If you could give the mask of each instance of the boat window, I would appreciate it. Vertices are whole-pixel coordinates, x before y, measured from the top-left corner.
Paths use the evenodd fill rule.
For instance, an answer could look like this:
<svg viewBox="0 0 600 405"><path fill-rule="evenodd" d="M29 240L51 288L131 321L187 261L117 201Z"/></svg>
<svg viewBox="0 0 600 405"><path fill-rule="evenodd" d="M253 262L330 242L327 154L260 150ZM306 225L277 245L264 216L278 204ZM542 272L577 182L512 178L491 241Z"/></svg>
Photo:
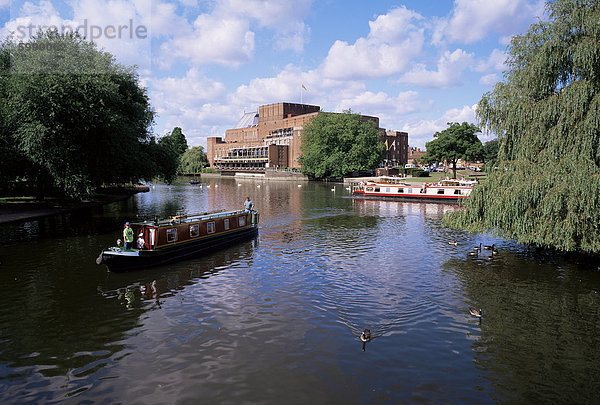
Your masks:
<svg viewBox="0 0 600 405"><path fill-rule="evenodd" d="M240 228L241 226L245 226L246 222L246 218L245 216L242 216L238 217L238 219Z"/></svg>
<svg viewBox="0 0 600 405"><path fill-rule="evenodd" d="M215 222L207 222L207 233L214 233L215 231Z"/></svg>
<svg viewBox="0 0 600 405"><path fill-rule="evenodd" d="M199 225L197 224L193 225L190 225L189 229L190 231L190 236L191 238L200 236L199 235Z"/></svg>
<svg viewBox="0 0 600 405"><path fill-rule="evenodd" d="M373 191L373 187L368 187L367 186L366 191L370 191L368 192Z"/></svg>
<svg viewBox="0 0 600 405"><path fill-rule="evenodd" d="M439 190L438 188L437 194L444 194L445 192L445 190L440 188Z"/></svg>
<svg viewBox="0 0 600 405"><path fill-rule="evenodd" d="M229 219L224 219L224 228L225 230L229 230L230 226L229 225Z"/></svg>
<svg viewBox="0 0 600 405"><path fill-rule="evenodd" d="M404 188L398 188L398 193L404 193Z"/></svg>
<svg viewBox="0 0 600 405"><path fill-rule="evenodd" d="M380 188L379 187L375 187L375 191L374 189L375 192L380 192Z"/></svg>
<svg viewBox="0 0 600 405"><path fill-rule="evenodd" d="M459 189L455 189L454 194L459 195L461 194L461 190Z"/></svg>
<svg viewBox="0 0 600 405"><path fill-rule="evenodd" d="M175 228L171 228L173 229L167 229L166 234L167 238L167 242L173 242L177 241L177 229Z"/></svg>
<svg viewBox="0 0 600 405"><path fill-rule="evenodd" d="M409 188L407 191L407 193L412 194L412 188Z"/></svg>
<svg viewBox="0 0 600 405"><path fill-rule="evenodd" d="M390 193L390 188L386 188L386 193Z"/></svg>

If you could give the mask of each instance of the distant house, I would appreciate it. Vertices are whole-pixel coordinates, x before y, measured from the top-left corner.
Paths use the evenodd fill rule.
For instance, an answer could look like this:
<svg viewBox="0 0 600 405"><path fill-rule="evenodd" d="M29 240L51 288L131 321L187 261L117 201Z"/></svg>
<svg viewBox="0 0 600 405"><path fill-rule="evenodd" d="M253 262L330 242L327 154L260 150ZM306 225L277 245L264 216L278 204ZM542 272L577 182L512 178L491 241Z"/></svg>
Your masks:
<svg viewBox="0 0 600 405"><path fill-rule="evenodd" d="M421 151L420 148L416 147L410 147L408 152L408 156L407 163L410 164L414 164L416 165L418 160L428 153L425 151Z"/></svg>

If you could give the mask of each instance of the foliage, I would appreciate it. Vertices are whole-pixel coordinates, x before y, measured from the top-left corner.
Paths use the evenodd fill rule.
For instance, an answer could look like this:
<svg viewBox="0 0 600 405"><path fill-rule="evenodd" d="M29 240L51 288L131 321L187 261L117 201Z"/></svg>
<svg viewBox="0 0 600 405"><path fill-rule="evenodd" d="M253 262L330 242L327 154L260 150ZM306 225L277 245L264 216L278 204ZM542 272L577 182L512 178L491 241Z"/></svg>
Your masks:
<svg viewBox="0 0 600 405"><path fill-rule="evenodd" d="M434 133L434 139L426 144L427 153L421 159L422 162L429 164L446 161L452 164L453 173L453 177L456 178L456 164L459 159L468 161L472 161L481 159L483 155L483 147L476 134L481 131L473 124L463 122L462 124L456 123L448 123L449 127L443 131Z"/></svg>
<svg viewBox="0 0 600 405"><path fill-rule="evenodd" d="M373 121L364 121L361 115L347 110L340 114L321 112L304 127L303 140L301 148L302 155L299 160L302 165L301 173L318 178L324 178L328 177L339 178L351 172L376 168L381 161L385 150L385 145L380 142L380 135Z"/></svg>
<svg viewBox="0 0 600 405"><path fill-rule="evenodd" d="M175 179L180 165L181 157L187 149L187 142L185 136L179 127L175 127L169 135L166 135L159 139L157 145L154 149L154 158L158 167L159 177L163 179L167 184L171 184Z"/></svg>
<svg viewBox="0 0 600 405"><path fill-rule="evenodd" d="M183 174L196 174L201 172L205 167L209 166L209 162L202 146L196 146L186 150L182 156L178 170L178 173Z"/></svg>
<svg viewBox="0 0 600 405"><path fill-rule="evenodd" d="M499 147L499 143L498 139L494 139L489 141L488 141L483 144L483 158L484 162L488 163L489 162L495 162L497 158L498 154Z"/></svg>
<svg viewBox="0 0 600 405"><path fill-rule="evenodd" d="M447 225L477 231L491 231L519 242L566 251L600 253L600 149L600 44L600 4L596 1L556 0L546 4L550 21L533 24L526 34L514 37L509 47L505 80L495 86L493 91L485 94L479 104L477 114L483 124L500 137L497 169L490 172L487 181L474 189L465 209L446 218Z"/></svg>
<svg viewBox="0 0 600 405"><path fill-rule="evenodd" d="M60 35L55 31L40 32L30 42L27 48L8 40L2 46L9 51L10 72L0 76L0 86L2 93L3 129L0 149L11 143L16 150L16 156L21 156L27 170L10 174L14 177L21 176L37 184L38 195L42 196L51 187L70 197L80 198L89 195L99 186L106 183L124 182L153 177L158 167L152 163L153 141L148 132L153 120L154 114L149 105L146 90L139 86L135 70L118 65L111 54L96 49L96 45L86 41L75 34Z"/></svg>

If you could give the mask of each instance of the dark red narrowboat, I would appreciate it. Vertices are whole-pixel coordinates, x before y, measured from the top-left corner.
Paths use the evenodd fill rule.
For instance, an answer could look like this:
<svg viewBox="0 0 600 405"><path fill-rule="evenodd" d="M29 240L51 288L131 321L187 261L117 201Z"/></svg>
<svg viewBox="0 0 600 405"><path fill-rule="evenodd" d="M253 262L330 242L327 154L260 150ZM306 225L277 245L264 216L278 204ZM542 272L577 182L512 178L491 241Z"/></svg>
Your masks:
<svg viewBox="0 0 600 405"><path fill-rule="evenodd" d="M259 213L255 211L224 211L197 215L181 215L157 221L131 222L131 226L136 236L142 233L145 244L142 249L125 249L121 246L111 247L102 251L96 262L107 266L110 271L119 272L139 269L160 265L177 260L195 256L226 246L247 240L257 235L258 231Z"/></svg>

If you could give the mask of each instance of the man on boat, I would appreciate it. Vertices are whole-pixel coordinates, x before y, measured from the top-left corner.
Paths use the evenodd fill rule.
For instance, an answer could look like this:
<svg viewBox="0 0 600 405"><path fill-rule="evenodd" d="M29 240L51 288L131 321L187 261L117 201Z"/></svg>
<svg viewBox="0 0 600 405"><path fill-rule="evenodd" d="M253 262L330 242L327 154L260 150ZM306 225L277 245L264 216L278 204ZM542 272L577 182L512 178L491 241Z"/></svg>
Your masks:
<svg viewBox="0 0 600 405"><path fill-rule="evenodd" d="M251 198L247 197L244 204L245 204L245 210L248 212L250 212L252 209L254 205L254 203L249 199Z"/></svg>
<svg viewBox="0 0 600 405"><path fill-rule="evenodd" d="M132 228L131 227L129 222L125 222L125 227L123 232L124 244L124 248L127 249L131 249L134 241L134 232Z"/></svg>

